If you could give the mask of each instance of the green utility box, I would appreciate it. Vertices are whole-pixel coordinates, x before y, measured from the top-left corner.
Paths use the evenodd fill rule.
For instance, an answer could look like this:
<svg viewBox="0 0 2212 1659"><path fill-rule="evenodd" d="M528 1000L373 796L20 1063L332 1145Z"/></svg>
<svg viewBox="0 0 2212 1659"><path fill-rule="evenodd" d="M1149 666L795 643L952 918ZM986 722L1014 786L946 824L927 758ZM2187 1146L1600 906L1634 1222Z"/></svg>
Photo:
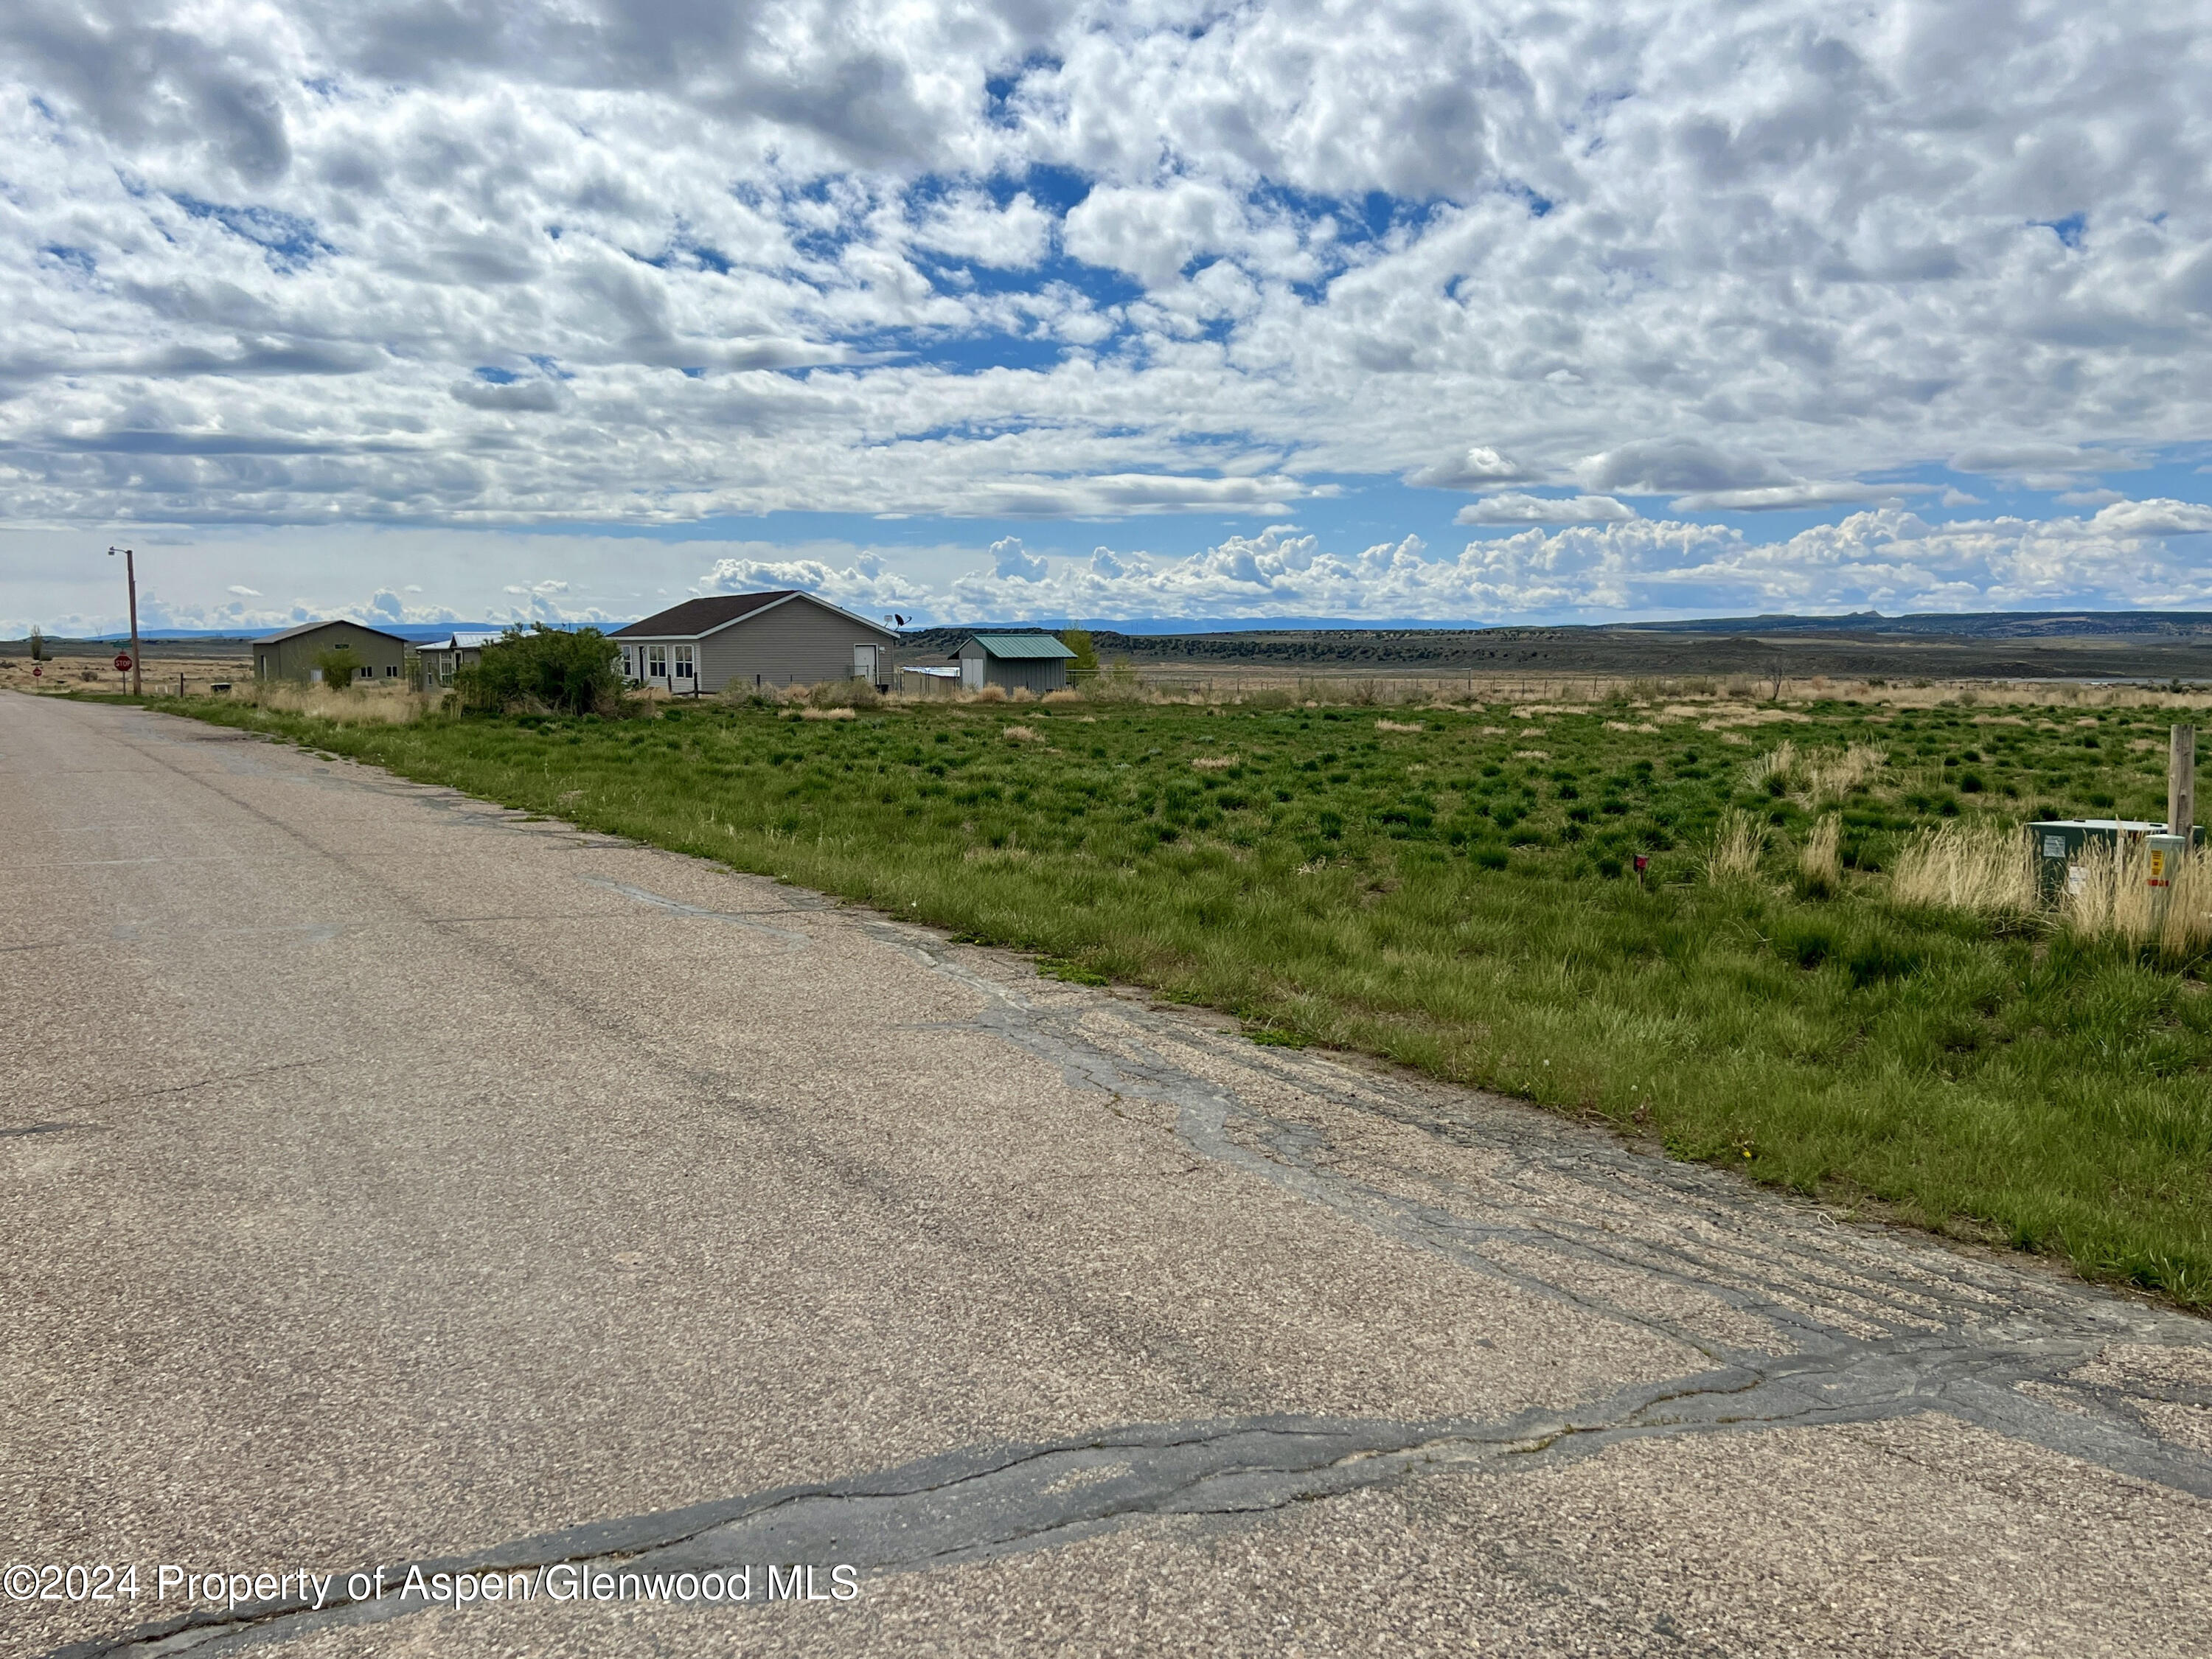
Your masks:
<svg viewBox="0 0 2212 1659"><path fill-rule="evenodd" d="M2030 823L2027 828L2037 858L2042 895L2046 902L2054 902L2072 885L2072 871L2085 848L2093 845L2134 847L2149 837L2154 851L2178 852L2184 843L2179 835L2169 836L2164 823L2112 819L2043 821ZM2200 826L2192 828L2190 845L2203 846L2205 830Z"/></svg>

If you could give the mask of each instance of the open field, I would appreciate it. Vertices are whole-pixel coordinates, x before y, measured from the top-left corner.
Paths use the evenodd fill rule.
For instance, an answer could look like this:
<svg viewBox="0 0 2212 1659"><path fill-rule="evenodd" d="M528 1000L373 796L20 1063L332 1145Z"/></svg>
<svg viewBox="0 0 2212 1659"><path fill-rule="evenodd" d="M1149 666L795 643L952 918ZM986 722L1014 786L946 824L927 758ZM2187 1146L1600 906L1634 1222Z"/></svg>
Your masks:
<svg viewBox="0 0 2212 1659"><path fill-rule="evenodd" d="M1063 975L1121 979L1237 1013L1261 1042L1336 1044L1608 1121L1680 1154L1960 1236L2061 1255L2088 1275L2126 1279L2198 1306L2212 1301L2212 1018L2199 955L2167 956L2066 929L2036 914L1899 902L1894 871L1929 828L2081 814L2163 817L2164 708L1675 702L1310 708L1274 706L969 702L836 714L701 703L629 721L528 718L358 725L198 699L174 706L593 828L717 860L1044 955Z"/></svg>
<svg viewBox="0 0 2212 1659"><path fill-rule="evenodd" d="M128 647L73 641L52 642L53 659L39 665L45 672L34 677L27 642L0 643L0 689L47 693L92 688L108 692L128 689L128 673L118 673L112 665L115 654ZM227 639L216 641L148 641L142 668L142 682L149 691L161 687L174 692L181 673L187 694L204 694L210 684L226 682L239 685L252 680L252 660L246 641Z"/></svg>

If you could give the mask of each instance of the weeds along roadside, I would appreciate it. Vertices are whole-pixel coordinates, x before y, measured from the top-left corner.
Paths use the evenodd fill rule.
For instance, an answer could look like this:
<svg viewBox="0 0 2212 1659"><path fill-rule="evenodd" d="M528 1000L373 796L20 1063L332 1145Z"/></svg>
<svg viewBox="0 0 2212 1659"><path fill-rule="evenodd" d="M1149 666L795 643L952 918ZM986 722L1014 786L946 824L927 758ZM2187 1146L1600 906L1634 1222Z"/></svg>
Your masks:
<svg viewBox="0 0 2212 1659"><path fill-rule="evenodd" d="M1263 1038L1352 1048L1615 1122L1690 1156L1957 1234L2062 1254L2089 1274L2130 1279L2193 1304L2212 1301L2212 1036L2198 944L2103 922L2081 903L2054 916L2022 895L2021 821L2089 812L2160 815L2164 708L2103 706L1755 704L1662 689L1650 702L1316 707L1288 696L1238 705L1078 700L876 706L831 695L757 707L684 705L632 720L429 718L401 724L197 701L182 708L502 801L791 880L1046 957L1049 971L1121 979L1239 1014Z"/></svg>

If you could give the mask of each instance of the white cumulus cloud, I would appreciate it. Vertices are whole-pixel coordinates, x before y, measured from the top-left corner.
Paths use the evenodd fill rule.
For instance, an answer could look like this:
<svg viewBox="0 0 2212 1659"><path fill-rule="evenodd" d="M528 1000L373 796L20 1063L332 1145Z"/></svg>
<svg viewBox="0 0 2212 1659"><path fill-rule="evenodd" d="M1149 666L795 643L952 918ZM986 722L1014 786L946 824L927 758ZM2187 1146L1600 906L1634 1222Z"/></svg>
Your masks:
<svg viewBox="0 0 2212 1659"><path fill-rule="evenodd" d="M1624 522L1638 516L1632 507L1608 495L1582 495L1564 498L1539 497L1523 492L1504 492L1462 507L1455 516L1456 525L1550 524Z"/></svg>

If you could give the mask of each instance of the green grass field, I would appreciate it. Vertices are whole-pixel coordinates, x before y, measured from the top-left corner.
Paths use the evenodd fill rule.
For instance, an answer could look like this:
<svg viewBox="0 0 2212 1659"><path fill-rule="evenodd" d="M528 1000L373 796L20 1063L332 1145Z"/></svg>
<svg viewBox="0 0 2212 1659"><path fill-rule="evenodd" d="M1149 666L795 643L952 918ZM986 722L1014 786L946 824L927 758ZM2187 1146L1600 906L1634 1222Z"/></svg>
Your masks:
<svg viewBox="0 0 2212 1659"><path fill-rule="evenodd" d="M2163 817L2165 714L2127 708L1608 706L1572 710L938 705L829 719L708 702L628 720L504 718L357 726L197 699L178 711L258 728L484 797L800 884L1045 957L1048 972L1133 981L1239 1015L1260 1041L1332 1044L1623 1124L1687 1157L1934 1229L2063 1255L2089 1275L2131 1280L2193 1305L2212 1302L2212 1008L2198 963L2175 968L2040 924L1895 906L1882 872L1917 827L1945 820L2089 814ZM1723 812L1753 813L1770 841L1755 878L1714 883L1704 859ZM1844 880L1825 897L1793 884L1796 848L1826 810L1842 811ZM1821 802L1817 767L1867 745L1887 762ZM1760 763L1787 738L1796 766Z"/></svg>

